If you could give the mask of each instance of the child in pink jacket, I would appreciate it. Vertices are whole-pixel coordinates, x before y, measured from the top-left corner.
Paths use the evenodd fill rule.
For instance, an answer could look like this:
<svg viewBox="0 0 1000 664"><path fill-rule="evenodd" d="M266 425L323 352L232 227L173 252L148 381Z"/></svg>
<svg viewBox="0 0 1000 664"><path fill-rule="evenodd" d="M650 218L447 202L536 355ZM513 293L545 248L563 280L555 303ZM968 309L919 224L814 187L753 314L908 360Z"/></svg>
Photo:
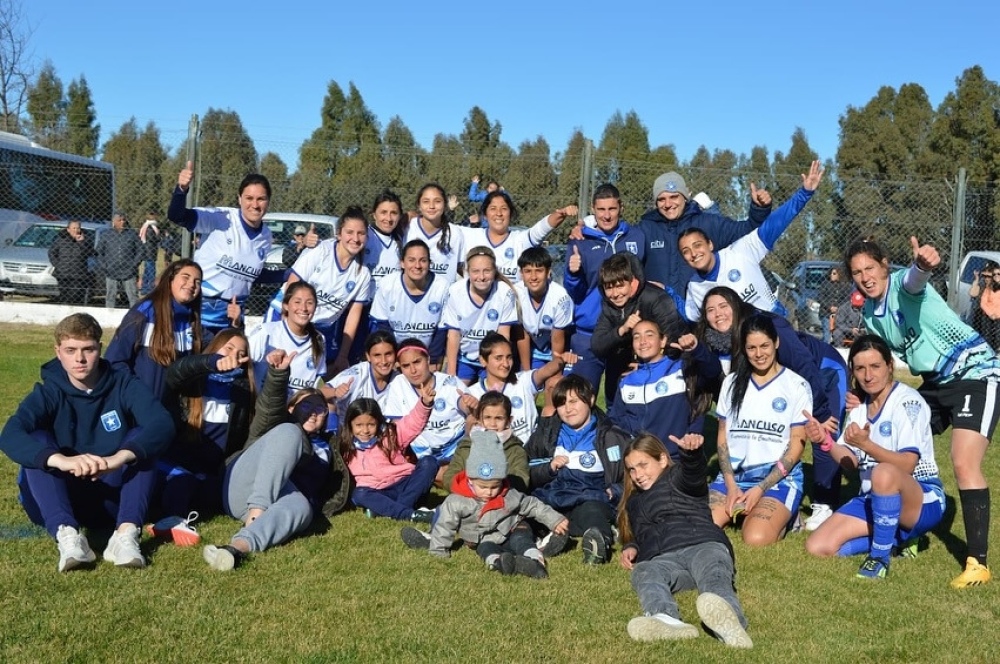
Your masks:
<svg viewBox="0 0 1000 664"><path fill-rule="evenodd" d="M404 456L404 451L426 426L435 397L433 385L419 388L420 400L415 408L395 423L387 421L375 399L363 398L354 401L347 409L340 429L340 450L355 484L351 497L353 503L364 510L369 518L379 515L407 521L430 523L434 512L425 508L416 509L416 504L430 489L441 464L433 455L422 458L415 464Z"/></svg>

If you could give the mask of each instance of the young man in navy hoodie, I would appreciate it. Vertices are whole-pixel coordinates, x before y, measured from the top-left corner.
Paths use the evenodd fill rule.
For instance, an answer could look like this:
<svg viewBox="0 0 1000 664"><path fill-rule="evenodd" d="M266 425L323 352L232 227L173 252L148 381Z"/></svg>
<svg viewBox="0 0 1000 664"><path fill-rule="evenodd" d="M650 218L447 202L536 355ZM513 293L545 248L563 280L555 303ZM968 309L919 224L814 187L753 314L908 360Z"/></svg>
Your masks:
<svg viewBox="0 0 1000 664"><path fill-rule="evenodd" d="M0 450L22 467L19 476L20 500L31 521L43 526L57 540L60 556L58 569L61 573L97 560L80 528L86 526L114 525L115 529L102 556L118 567L144 567L146 562L139 548L140 525L144 522L155 480L155 457L167 448L176 431L171 417L147 387L128 372L112 370L108 362L100 358L102 329L89 314L72 314L55 326L56 358L41 366L41 379L0 432Z"/></svg>

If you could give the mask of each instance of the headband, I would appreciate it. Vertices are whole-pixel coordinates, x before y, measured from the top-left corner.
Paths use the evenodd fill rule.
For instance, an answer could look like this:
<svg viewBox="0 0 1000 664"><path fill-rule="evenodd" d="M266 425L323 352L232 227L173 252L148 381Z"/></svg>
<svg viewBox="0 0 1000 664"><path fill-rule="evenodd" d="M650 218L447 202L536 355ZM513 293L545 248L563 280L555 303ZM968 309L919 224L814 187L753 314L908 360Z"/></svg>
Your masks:
<svg viewBox="0 0 1000 664"><path fill-rule="evenodd" d="M415 345L408 345L402 347L398 349L397 353L397 357L403 352L409 350L420 352L429 357L429 353L427 349L423 347Z"/></svg>

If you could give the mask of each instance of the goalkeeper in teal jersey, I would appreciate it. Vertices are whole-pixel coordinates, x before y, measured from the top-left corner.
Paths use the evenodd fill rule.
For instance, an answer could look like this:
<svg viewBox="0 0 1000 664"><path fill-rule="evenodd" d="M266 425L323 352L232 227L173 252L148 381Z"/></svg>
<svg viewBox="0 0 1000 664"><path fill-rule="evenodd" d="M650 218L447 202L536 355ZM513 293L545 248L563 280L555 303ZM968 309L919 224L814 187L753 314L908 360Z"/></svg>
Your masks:
<svg viewBox="0 0 1000 664"><path fill-rule="evenodd" d="M845 262L855 284L866 299L862 312L866 332L880 336L908 364L912 373L924 379L919 391L931 408L931 427L936 435L952 426L951 456L962 504L968 551L965 570L950 584L956 588L982 585L990 580L987 558L990 511L990 495L981 465L999 416L997 387L1000 382L1000 361L982 336L962 321L928 282L931 272L942 262L934 246L921 244L912 236L913 262L909 268L890 274L888 257L879 245L870 238L856 240L848 248Z"/></svg>

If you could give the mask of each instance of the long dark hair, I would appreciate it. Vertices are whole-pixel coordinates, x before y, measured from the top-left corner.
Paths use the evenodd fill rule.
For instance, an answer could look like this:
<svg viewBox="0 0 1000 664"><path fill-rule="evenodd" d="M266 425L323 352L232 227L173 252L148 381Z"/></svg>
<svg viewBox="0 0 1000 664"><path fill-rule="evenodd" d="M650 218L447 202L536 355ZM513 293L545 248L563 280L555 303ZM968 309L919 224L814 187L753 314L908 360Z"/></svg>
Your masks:
<svg viewBox="0 0 1000 664"><path fill-rule="evenodd" d="M399 218L393 230L389 236L396 241L398 257L403 258L402 248L405 242L406 229L404 223L406 216L400 197L392 191L388 189L383 189L376 197L371 208L371 213L374 218L374 213L382 203L394 203L399 211ZM373 222L369 225L376 230L378 230L377 225Z"/></svg>
<svg viewBox="0 0 1000 664"><path fill-rule="evenodd" d="M199 389L199 395L187 397L187 422L194 430L198 431L202 428L204 413L204 384ZM205 355L215 354L233 338L241 338L246 342L249 350L249 343L242 331L236 328L225 328L217 333L203 351ZM252 361L248 361L243 366L246 373L250 397L248 406L252 417L256 399L256 385L254 377L254 365Z"/></svg>
<svg viewBox="0 0 1000 664"><path fill-rule="evenodd" d="M351 403L346 410L339 433L339 452L348 464L358 454L353 442L354 438L351 426L353 420L362 415L368 415L374 418L377 424L377 430L375 436L377 440L376 446L384 453L387 459L391 462L394 454L399 450L398 436L395 424L387 420L381 410L376 400L369 398L360 398Z"/></svg>
<svg viewBox="0 0 1000 664"><path fill-rule="evenodd" d="M420 206L420 200L425 192L430 189L437 189L445 203L445 208L441 216L441 236L437 244L438 249L445 254L450 254L452 250L450 240L451 236L450 223L451 212L447 208L447 196L446 192L442 186L436 183L428 183L421 187L418 192L416 201L418 211Z"/></svg>
<svg viewBox="0 0 1000 664"><path fill-rule="evenodd" d="M714 397L713 393L698 390L698 375L685 364L682 369L686 388L685 392L691 411L691 418L689 422L706 413L710 407ZM639 322L652 325L661 339L665 339L668 344L672 341L667 333L653 320L645 320ZM666 348L662 353L666 358Z"/></svg>
<svg viewBox="0 0 1000 664"><path fill-rule="evenodd" d="M176 338L174 328L173 298L171 289L172 281L181 270L187 267L194 267L202 275L202 267L192 259L182 258L169 264L161 275L154 289L139 301L140 303L148 301L152 304L153 314L153 330L149 345L149 353L154 362L164 367L168 366L177 359ZM199 286L198 295L189 303L192 339L191 354L200 353L203 335L201 320L202 293ZM141 333L137 337L135 351L137 352L143 337Z"/></svg>
<svg viewBox="0 0 1000 664"><path fill-rule="evenodd" d="M708 331L710 327L707 321L706 310L708 299L713 296L718 296L724 299L731 307L733 318L732 326L728 332L718 334L728 334L730 338L730 353L733 363L742 352L742 346L740 342L740 327L743 321L750 316L760 311L750 304L744 302L734 290L726 286L716 286L709 290L702 301L700 312L700 318L695 327L695 334L701 342L708 342L710 335Z"/></svg>
<svg viewBox="0 0 1000 664"><path fill-rule="evenodd" d="M772 317L761 314L753 314L740 324L740 339L739 346L741 350L739 357L735 359L734 378L730 388L731 416L736 416L741 408L751 379L752 369L744 349L748 336L753 333L762 333L778 346L778 335ZM774 363L777 363L776 354Z"/></svg>

